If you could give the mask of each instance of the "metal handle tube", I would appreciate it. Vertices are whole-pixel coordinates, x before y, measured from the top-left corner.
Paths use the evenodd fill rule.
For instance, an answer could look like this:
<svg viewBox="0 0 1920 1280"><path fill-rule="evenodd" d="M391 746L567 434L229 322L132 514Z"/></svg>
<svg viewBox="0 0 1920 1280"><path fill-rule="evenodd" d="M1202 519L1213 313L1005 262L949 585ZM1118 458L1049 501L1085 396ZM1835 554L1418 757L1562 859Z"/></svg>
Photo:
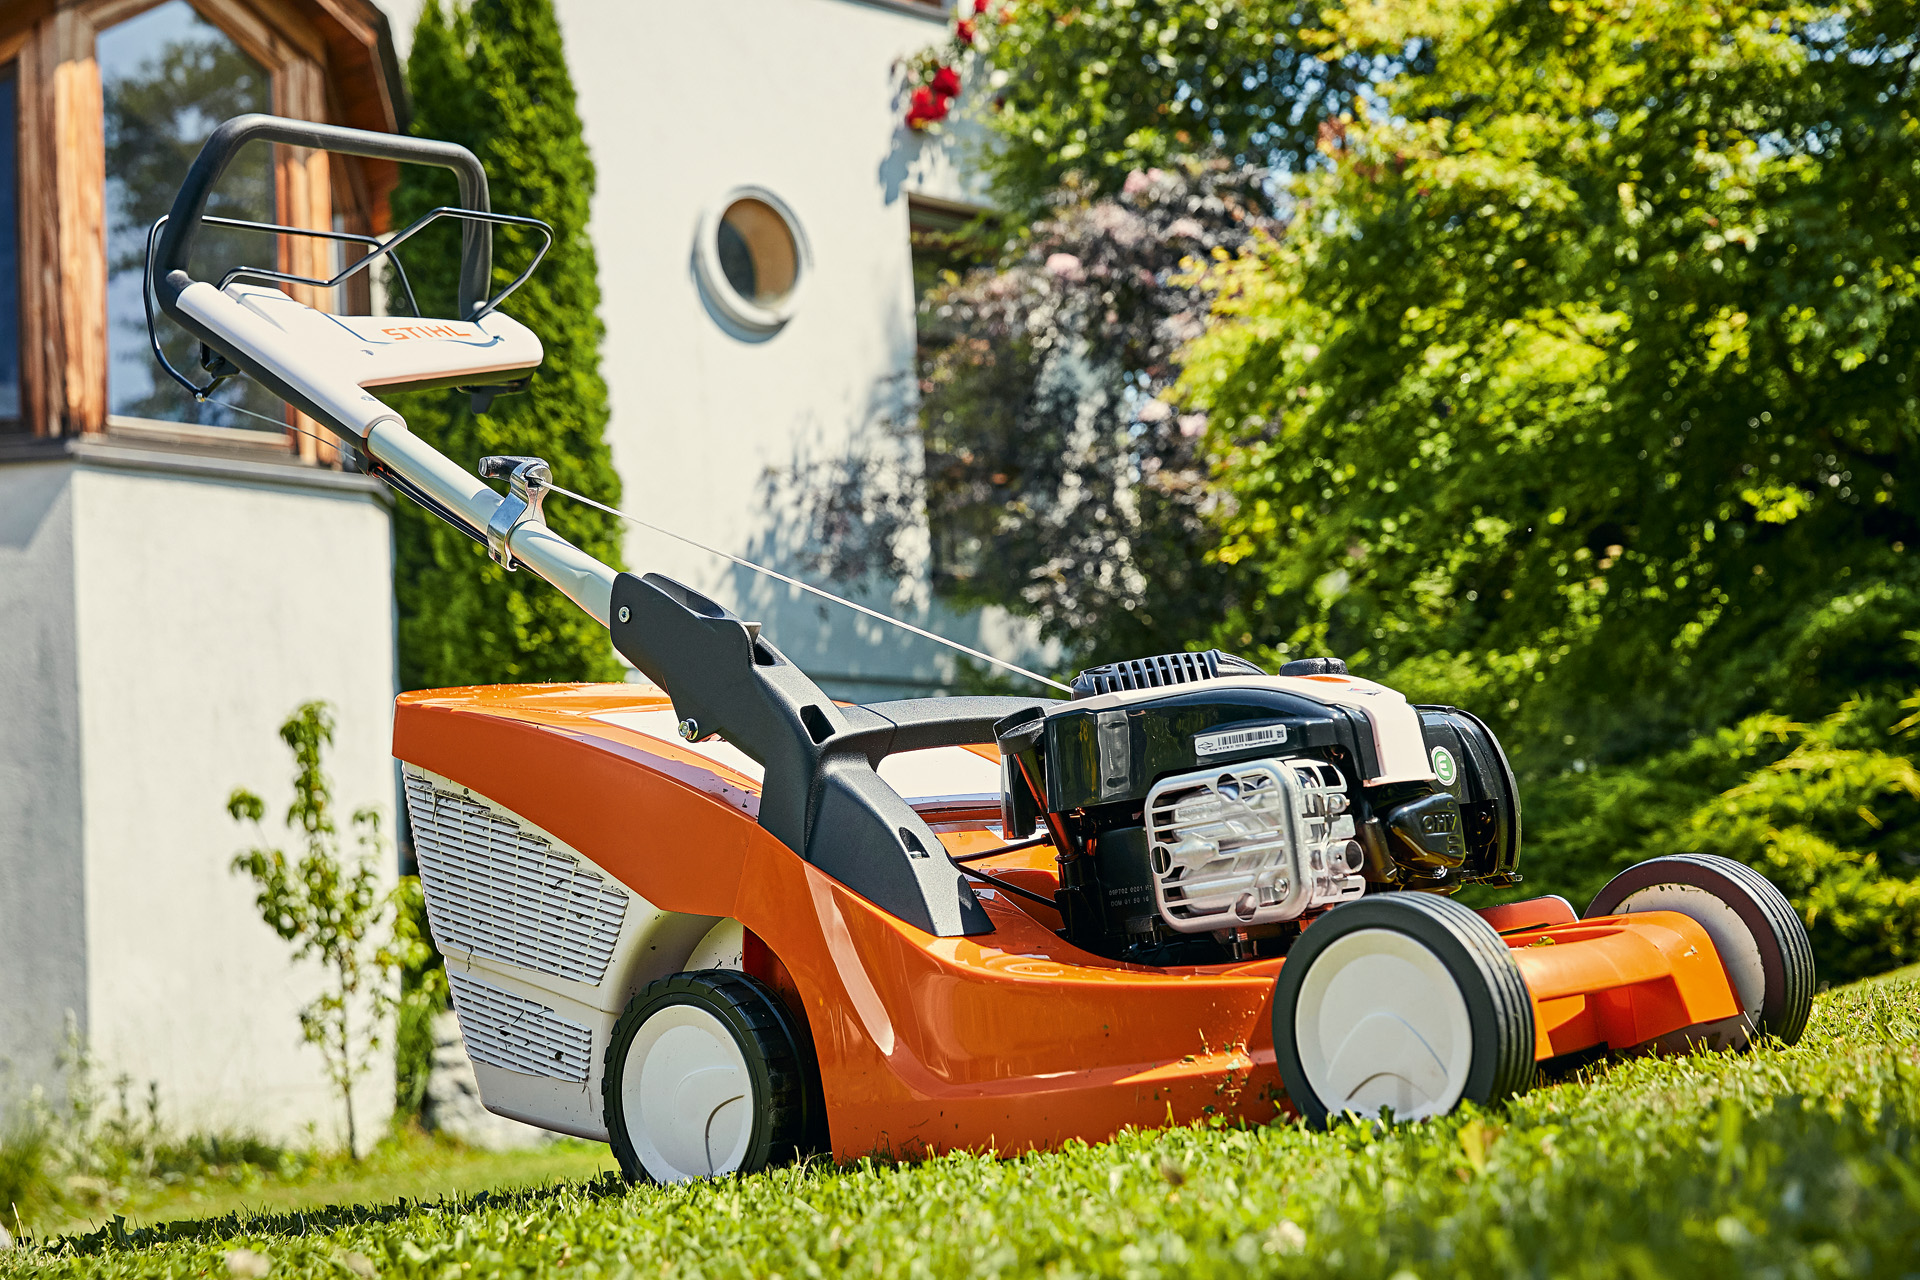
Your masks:
<svg viewBox="0 0 1920 1280"><path fill-rule="evenodd" d="M159 240L154 275L158 298L170 315L179 287L172 284L173 272L184 272L213 187L237 153L249 141L264 141L377 159L423 164L449 169L456 174L462 206L481 211L491 211L487 177L477 157L458 144L348 128L254 113L233 118L215 128L193 163L179 191ZM467 318L487 302L491 272L491 228L467 220L463 225L459 318Z"/></svg>
<svg viewBox="0 0 1920 1280"><path fill-rule="evenodd" d="M189 170L159 237L151 272L155 295L166 312L272 389L340 434L360 442L369 455L481 541L503 497L410 432L398 415L350 380L335 384L294 336L257 322L218 288L191 279L186 267L211 191L235 155L247 142L260 141L447 168L458 178L461 203L468 209L491 212L487 176L475 155L457 144L377 133L258 114L230 118L213 131ZM533 519L514 524L506 540L511 559L543 577L604 626L609 622L614 571ZM469 219L465 222L460 288L461 318L470 317L487 304L491 269L491 228Z"/></svg>
<svg viewBox="0 0 1920 1280"><path fill-rule="evenodd" d="M503 500L500 494L409 431L398 418L388 418L371 426L364 443L371 456L413 484L446 512L467 524L483 540L491 518ZM513 559L546 580L604 626L609 623L614 570L551 531L543 523L529 522L516 525L507 539Z"/></svg>

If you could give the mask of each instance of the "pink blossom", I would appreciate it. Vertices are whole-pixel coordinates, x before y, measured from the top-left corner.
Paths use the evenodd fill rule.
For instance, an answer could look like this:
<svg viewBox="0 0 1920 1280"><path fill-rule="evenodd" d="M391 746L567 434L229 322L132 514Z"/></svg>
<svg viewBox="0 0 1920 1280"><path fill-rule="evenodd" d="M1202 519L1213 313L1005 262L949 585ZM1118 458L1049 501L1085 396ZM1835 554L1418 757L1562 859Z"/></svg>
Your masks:
<svg viewBox="0 0 1920 1280"><path fill-rule="evenodd" d="M1191 439L1198 436L1205 430L1207 423L1207 418L1205 414L1198 413L1181 416L1178 420L1178 424L1182 437Z"/></svg>
<svg viewBox="0 0 1920 1280"><path fill-rule="evenodd" d="M1045 269L1052 275L1063 280L1078 281L1084 278L1084 271L1081 261L1077 256L1067 253L1053 253L1046 259Z"/></svg>
<svg viewBox="0 0 1920 1280"><path fill-rule="evenodd" d="M1138 195L1147 191L1151 185L1151 181L1145 172L1135 169L1128 173L1123 185L1124 193L1130 195Z"/></svg>
<svg viewBox="0 0 1920 1280"><path fill-rule="evenodd" d="M1167 421L1172 415L1172 411L1169 405L1163 401L1153 400L1146 403L1141 409L1138 415L1140 421L1151 424Z"/></svg>
<svg viewBox="0 0 1920 1280"><path fill-rule="evenodd" d="M1170 224L1167 229L1168 236L1178 238L1198 239L1203 237L1204 229L1195 219L1188 217L1181 217Z"/></svg>

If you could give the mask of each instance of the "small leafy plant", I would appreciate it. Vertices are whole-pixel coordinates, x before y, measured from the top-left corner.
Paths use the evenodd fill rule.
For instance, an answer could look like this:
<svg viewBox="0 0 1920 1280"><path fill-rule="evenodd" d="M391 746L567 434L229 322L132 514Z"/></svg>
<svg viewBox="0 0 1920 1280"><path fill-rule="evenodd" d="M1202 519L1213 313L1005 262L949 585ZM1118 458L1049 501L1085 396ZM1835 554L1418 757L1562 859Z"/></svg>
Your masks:
<svg viewBox="0 0 1920 1280"><path fill-rule="evenodd" d="M366 806L355 811L350 821L357 854L344 857L329 779L323 769L323 751L333 743L334 720L326 703L317 701L301 705L278 731L294 757L293 798L285 818L286 827L303 850L295 863L280 849L269 846L261 825L266 806L259 796L240 787L231 794L226 808L234 821L251 823L259 838L253 847L235 856L230 868L251 877L258 889L256 904L264 922L292 946L295 960L316 958L326 970L329 985L299 1012L304 1040L322 1052L329 1080L344 1105L349 1152L358 1158L359 1142L351 1086L368 1071L382 1043L381 1028L396 1004L390 979L401 959L384 939L384 922L394 894L381 890L376 858L383 846L379 812ZM365 1010L365 1026L355 1026L355 1015Z"/></svg>

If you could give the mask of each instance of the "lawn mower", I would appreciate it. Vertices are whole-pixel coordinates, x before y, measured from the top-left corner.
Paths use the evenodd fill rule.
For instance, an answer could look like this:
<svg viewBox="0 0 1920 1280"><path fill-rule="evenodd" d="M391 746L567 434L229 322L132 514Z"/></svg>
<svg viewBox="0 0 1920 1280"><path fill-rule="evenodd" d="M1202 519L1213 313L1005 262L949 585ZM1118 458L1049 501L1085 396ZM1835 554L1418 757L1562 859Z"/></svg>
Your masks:
<svg viewBox="0 0 1920 1280"><path fill-rule="evenodd" d="M538 224L491 212L482 166L460 146L249 115L214 130L150 245L151 301L201 342L206 386L167 370L200 397L224 376L249 375L334 433L360 466L481 543L502 566L536 573L609 628L612 645L651 683L499 686L404 693L393 734L428 915L486 1105L499 1115L611 1145L628 1177L667 1181L755 1171L798 1155L913 1157L957 1149L1020 1153L1139 1126L1345 1115L1414 1120L1525 1091L1540 1063L1601 1052L1740 1048L1763 1036L1796 1041L1814 995L1812 951L1795 911L1759 873L1720 857L1659 857L1617 876L1581 914L1557 896L1472 911L1449 895L1467 886L1517 884L1523 813L1506 753L1484 721L1455 707L1419 705L1325 657L1289 662L1273 674L1221 651L1176 653L1095 667L1043 697L953 696L848 705L829 697L752 622L668 577L614 571L550 531L542 506L558 489L541 458L486 457L472 476L417 437L375 391L467 387L482 401L529 378L543 358L537 337L490 298L492 226ZM452 169L462 200L367 248L361 270L437 218L464 223L458 316L423 319L322 314L278 286L340 283L247 267L201 282L187 268L210 188L244 143L263 141Z"/></svg>

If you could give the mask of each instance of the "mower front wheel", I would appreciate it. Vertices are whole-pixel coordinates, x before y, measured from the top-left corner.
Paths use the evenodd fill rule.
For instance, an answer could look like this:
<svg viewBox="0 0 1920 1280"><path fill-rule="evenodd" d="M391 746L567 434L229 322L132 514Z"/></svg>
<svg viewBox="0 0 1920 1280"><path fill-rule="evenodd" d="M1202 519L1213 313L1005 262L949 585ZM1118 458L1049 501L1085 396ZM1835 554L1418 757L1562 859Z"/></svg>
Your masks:
<svg viewBox="0 0 1920 1280"><path fill-rule="evenodd" d="M1273 1009L1273 1035L1279 1072L1294 1107L1312 1124L1324 1123L1330 1113L1347 1112L1372 1117L1388 1106L1398 1121L1444 1115L1461 1101L1490 1102L1527 1089L1533 1078L1535 1039L1533 1008L1524 980L1505 942L1476 912L1445 898L1418 892L1383 893L1333 908L1307 928L1288 954L1277 979Z"/></svg>
<svg viewBox="0 0 1920 1280"><path fill-rule="evenodd" d="M1710 936L1743 1011L1724 1022L1686 1028L1659 1043L1662 1049L1681 1049L1696 1044L1715 1049L1740 1049L1759 1036L1770 1035L1791 1046L1800 1038L1810 1014L1816 981L1812 944L1796 911L1772 883L1754 869L1720 856L1699 854L1659 857L1632 866L1609 882L1587 907L1585 918L1671 910L1693 919Z"/></svg>
<svg viewBox="0 0 1920 1280"><path fill-rule="evenodd" d="M805 1134L805 1064L773 993L754 978L729 969L682 973L647 985L632 999L610 1036L603 1079L604 1119L614 1153L627 1180L669 1182L736 1173L752 1173L793 1156Z"/></svg>

